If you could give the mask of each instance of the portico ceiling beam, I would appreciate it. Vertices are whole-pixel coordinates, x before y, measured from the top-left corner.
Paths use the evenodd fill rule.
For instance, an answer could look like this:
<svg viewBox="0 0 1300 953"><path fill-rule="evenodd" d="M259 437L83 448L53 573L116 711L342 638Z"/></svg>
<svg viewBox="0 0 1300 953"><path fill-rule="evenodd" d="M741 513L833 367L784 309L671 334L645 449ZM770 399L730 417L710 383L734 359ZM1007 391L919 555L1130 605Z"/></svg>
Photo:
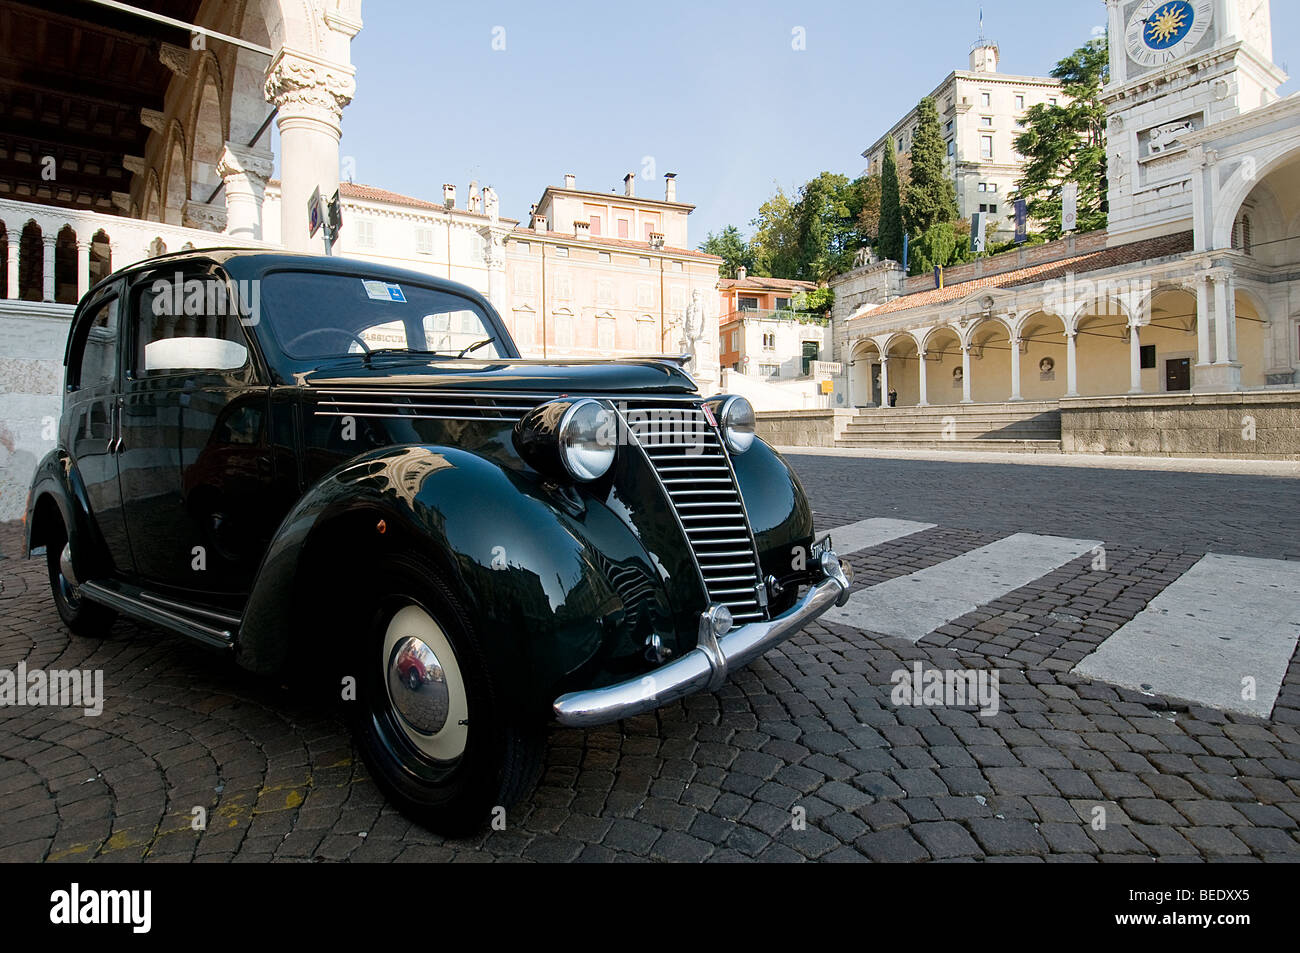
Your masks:
<svg viewBox="0 0 1300 953"><path fill-rule="evenodd" d="M123 3L118 0L86 0L88 2L171 26L226 42L270 57L274 57L274 51L269 48L217 31Z"/></svg>

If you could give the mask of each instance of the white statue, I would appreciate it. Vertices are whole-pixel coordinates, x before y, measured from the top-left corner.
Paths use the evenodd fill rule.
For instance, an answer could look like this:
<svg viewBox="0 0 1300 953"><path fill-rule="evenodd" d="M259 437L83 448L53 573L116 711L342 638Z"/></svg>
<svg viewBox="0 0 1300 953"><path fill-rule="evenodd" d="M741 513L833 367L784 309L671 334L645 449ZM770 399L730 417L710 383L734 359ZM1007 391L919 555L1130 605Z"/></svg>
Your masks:
<svg viewBox="0 0 1300 953"><path fill-rule="evenodd" d="M687 365L688 370L694 371L697 367L697 362L699 351L699 343L705 332L706 318L701 289L693 290L691 300L685 311L680 341L682 353L690 355Z"/></svg>

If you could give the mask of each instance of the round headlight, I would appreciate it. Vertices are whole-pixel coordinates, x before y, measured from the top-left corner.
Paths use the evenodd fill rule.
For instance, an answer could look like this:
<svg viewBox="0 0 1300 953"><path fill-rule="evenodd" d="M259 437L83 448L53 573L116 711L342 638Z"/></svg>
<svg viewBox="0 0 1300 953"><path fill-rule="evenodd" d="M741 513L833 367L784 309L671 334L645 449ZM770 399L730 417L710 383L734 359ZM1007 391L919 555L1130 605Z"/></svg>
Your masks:
<svg viewBox="0 0 1300 953"><path fill-rule="evenodd" d="M558 428L559 456L570 476L583 481L595 480L607 473L613 463L616 449L616 431L614 413L599 402L589 398L576 401L565 413Z"/></svg>
<svg viewBox="0 0 1300 953"><path fill-rule="evenodd" d="M737 454L746 452L752 444L755 437L756 420L753 408L749 401L741 396L731 396L723 405L719 419L720 428L730 450Z"/></svg>

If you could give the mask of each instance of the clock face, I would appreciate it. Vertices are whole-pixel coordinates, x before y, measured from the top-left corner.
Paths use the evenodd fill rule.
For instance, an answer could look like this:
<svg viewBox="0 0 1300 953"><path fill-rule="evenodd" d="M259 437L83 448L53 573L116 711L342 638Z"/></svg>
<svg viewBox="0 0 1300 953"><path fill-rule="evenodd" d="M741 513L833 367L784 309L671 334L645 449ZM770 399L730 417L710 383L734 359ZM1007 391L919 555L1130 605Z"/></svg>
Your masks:
<svg viewBox="0 0 1300 953"><path fill-rule="evenodd" d="M1126 29L1125 44L1129 57L1138 64L1149 67L1158 66L1174 61L1190 52L1203 37L1211 25L1214 0L1143 0L1132 13Z"/></svg>

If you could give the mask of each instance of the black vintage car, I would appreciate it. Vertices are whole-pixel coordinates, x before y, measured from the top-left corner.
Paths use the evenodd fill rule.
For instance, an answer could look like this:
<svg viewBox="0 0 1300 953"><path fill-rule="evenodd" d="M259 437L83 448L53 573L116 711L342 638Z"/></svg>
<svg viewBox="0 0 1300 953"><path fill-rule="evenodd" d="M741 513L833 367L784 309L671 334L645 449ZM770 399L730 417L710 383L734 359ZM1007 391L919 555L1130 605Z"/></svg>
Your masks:
<svg viewBox="0 0 1300 953"><path fill-rule="evenodd" d="M38 466L28 504L29 553L44 547L57 611L74 633L102 636L120 612L210 645L252 671L332 680L353 718L356 741L379 784L402 809L438 830L463 832L524 793L537 775L547 722L587 727L643 713L695 691L716 689L727 676L847 596L850 574L824 539L815 544L811 511L797 476L754 432L753 408L740 396L701 397L679 360L523 361L499 317L479 293L429 276L341 259L221 249L145 260L98 283L75 311L65 357L66 389L57 447Z"/></svg>

